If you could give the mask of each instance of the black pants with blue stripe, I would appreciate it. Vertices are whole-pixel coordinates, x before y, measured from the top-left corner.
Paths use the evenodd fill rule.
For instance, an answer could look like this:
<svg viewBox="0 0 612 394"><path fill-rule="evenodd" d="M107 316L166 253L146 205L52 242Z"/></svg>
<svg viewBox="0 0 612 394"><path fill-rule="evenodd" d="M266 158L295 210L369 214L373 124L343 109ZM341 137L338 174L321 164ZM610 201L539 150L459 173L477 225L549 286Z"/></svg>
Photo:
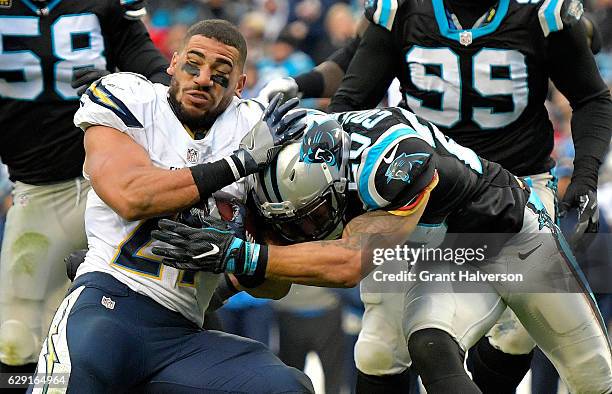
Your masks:
<svg viewBox="0 0 612 394"><path fill-rule="evenodd" d="M55 373L49 367L69 374L68 393L140 392L159 393L314 393L308 378L301 372L284 364L261 343L226 333L202 330L180 314L169 310L148 297L135 292L111 276L103 273L88 273L76 279L69 294L59 309L39 359L38 372ZM55 353L56 365L48 363L50 348ZM66 314L65 322L61 322L60 313ZM49 347L50 337L54 337L53 347ZM61 339L65 329L65 343ZM52 336L54 329L58 334Z"/></svg>

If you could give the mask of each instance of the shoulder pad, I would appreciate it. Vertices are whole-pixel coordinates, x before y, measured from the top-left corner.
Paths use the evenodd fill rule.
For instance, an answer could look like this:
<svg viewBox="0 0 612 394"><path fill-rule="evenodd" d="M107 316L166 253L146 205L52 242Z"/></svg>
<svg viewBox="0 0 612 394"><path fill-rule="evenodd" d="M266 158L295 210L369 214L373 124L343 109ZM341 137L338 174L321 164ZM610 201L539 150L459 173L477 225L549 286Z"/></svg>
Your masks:
<svg viewBox="0 0 612 394"><path fill-rule="evenodd" d="M371 22L381 26L391 31L396 13L398 9L403 3L406 0L365 0L365 17Z"/></svg>
<svg viewBox="0 0 612 394"><path fill-rule="evenodd" d="M363 156L356 177L358 192L367 210L383 209L395 209L404 205L418 195L431 180L435 170L435 163L432 159L433 151L429 145L414 134L400 132L396 138L383 138L370 147Z"/></svg>
<svg viewBox="0 0 612 394"><path fill-rule="evenodd" d="M573 25L579 21L584 11L582 0L545 0L539 8L538 13L538 18L545 37L554 32L560 31L565 27Z"/></svg>
<svg viewBox="0 0 612 394"><path fill-rule="evenodd" d="M153 84L144 77L138 74L126 72L111 74L91 84L81 98L81 106L75 115L75 124L82 128L97 124L108 126L124 131L128 128L143 128L142 122L142 114L147 104L155 100L156 96Z"/></svg>

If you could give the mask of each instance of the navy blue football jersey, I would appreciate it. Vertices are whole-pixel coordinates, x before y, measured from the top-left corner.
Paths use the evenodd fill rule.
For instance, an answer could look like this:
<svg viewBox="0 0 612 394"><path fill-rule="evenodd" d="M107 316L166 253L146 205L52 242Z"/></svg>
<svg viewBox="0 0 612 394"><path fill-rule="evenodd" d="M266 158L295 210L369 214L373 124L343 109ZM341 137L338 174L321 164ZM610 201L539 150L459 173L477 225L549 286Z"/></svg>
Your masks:
<svg viewBox="0 0 612 394"><path fill-rule="evenodd" d="M168 63L150 41L146 28L141 21L129 21L124 18L119 0L81 0L77 1L59 0L49 1L44 12L31 0L9 0L0 3L0 109L0 158L7 165L12 179L34 184L38 184L64 180L81 175L84 156L83 132L73 125L73 116L79 106L76 90L70 86L74 70L85 67L94 67L115 72L117 68L147 75L164 70Z"/></svg>
<svg viewBox="0 0 612 394"><path fill-rule="evenodd" d="M352 187L360 197L349 200L349 212L359 213L357 206L370 210L400 211L414 204L424 190L436 176L439 183L432 191L421 222L429 224L439 224L445 221L450 232L518 232L522 226L523 212L528 196L524 186L513 175L498 164L481 158L473 151L458 144L446 136L434 125L401 108L384 108L364 111L346 112L334 115L343 128L351 137L350 163Z"/></svg>
<svg viewBox="0 0 612 394"><path fill-rule="evenodd" d="M406 0L400 3L395 0L366 1L366 16L373 22L391 31L396 51L397 76L400 80L405 107L433 123L459 143L475 150L481 156L501 164L516 174L525 175L548 171L552 166L553 128L544 105L547 94L550 68L546 57L548 35L576 22L582 14L582 4L577 0L501 0L478 20L472 28L462 27L458 19L448 8L443 0Z"/></svg>

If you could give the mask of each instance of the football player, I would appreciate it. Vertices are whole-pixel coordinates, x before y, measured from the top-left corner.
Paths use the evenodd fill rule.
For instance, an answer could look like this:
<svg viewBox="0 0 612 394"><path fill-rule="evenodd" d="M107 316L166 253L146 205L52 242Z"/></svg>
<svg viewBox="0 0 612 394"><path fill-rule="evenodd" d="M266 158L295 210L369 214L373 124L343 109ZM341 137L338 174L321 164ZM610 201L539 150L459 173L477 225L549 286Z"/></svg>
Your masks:
<svg viewBox="0 0 612 394"><path fill-rule="evenodd" d="M84 155L82 133L71 121L78 106L78 91L70 85L74 74L89 69L90 81L104 69L107 73L116 69L137 72L156 82L169 83L169 77L165 71L168 62L154 46L142 22L134 18L143 13L144 1L99 0L63 1L24 0L1 2L0 7L0 124L0 156L9 169L11 179L15 182L14 203L8 213L0 261L0 374L33 372L42 341L53 313L63 297L67 283L62 261L71 250L86 247L83 217L89 184L81 175Z"/></svg>
<svg viewBox="0 0 612 394"><path fill-rule="evenodd" d="M487 283L481 292L459 293L453 291L453 282L439 288L432 282L405 282L402 316L410 316L403 326L409 361L420 375L428 393L481 393L463 368L464 352L489 330L508 306L516 313L532 337L552 361L572 393L607 393L612 391L612 355L604 324L571 253L557 227L534 191L498 164L479 157L472 151L445 137L437 127L402 109L386 108L328 116L311 114L307 120L307 131L302 141L284 148L266 170L258 175L256 196L262 214L271 220L275 232L291 242L304 242L288 246L259 245L237 241L223 222L212 218L204 219L204 228L193 228L171 220L160 220L160 230L153 231L153 238L171 244L153 248L153 253L164 256L163 263L181 269L218 272L244 266L250 267L258 278L316 285L354 285L363 274L369 273L373 249L396 242L402 243L409 234L413 240L453 233L505 233L504 242L481 266L466 263L467 268L490 273L523 271L527 285L554 283L558 293L548 291L526 293L498 282ZM345 208L350 217L358 213L348 224L341 239L330 241L312 241L329 235L342 219ZM443 273L454 268L455 264L417 262L413 270ZM256 247L265 252L266 259L254 259L248 252ZM375 320L382 331L393 316L382 315ZM381 362L393 362L380 352Z"/></svg>
<svg viewBox="0 0 612 394"><path fill-rule="evenodd" d="M573 109L572 133L576 150L576 169L567 193L559 206L562 213L573 207L579 208L580 223L571 242L576 242L581 233L597 231L596 188L600 163L609 143L612 126L612 104L609 90L603 82L586 41L583 23L577 23L582 13L582 4L576 0L525 1L509 0L456 0L408 1L383 0L368 3L366 14L372 22L364 34L360 45L330 106L333 112L369 108L380 102L379 86L387 86L393 77L399 78L405 106L416 114L437 125L443 133L487 159L497 162L517 175L531 177L533 187L552 216L557 212L555 201L556 182L552 172L553 129L544 104L550 79L568 99ZM482 390L489 393L513 392L529 368L533 342L509 312L470 354L469 366ZM387 338L380 337L375 342L377 327L365 325L356 348L356 357L362 383L382 384L405 367L405 352L398 351L389 356L396 360L389 369L376 368L373 348L386 347ZM397 315L393 295L382 295L383 301L376 304L382 314Z"/></svg>
<svg viewBox="0 0 612 394"><path fill-rule="evenodd" d="M240 179L261 169L288 140L302 133L303 127L294 123L305 113L298 111L284 118L283 114L297 105L297 98L279 106L280 97L276 97L264 113L261 103L239 100L245 81L246 42L236 27L223 20L206 20L195 24L189 29L179 51L173 55L168 71L172 78L169 86L153 83L138 74L128 73L111 74L92 84L81 98L81 106L74 116L74 123L85 131L85 173L92 183L85 212L85 225L89 248L68 294L55 314L38 360L38 375L45 385L36 385L33 392L43 392L64 380L68 391L98 393L139 391L172 393L195 391L199 392L312 393L311 383L303 373L285 365L260 343L219 332L202 330L204 313L220 278L216 274L186 272L162 266L160 259L150 253L152 242L149 233L157 224L156 217L178 213L186 220L197 221L200 210L211 212L220 209L212 197L241 201L245 198L246 183ZM241 282L248 285L252 270L248 267L235 267ZM270 289L269 295L284 294L288 286ZM251 250L251 255L265 257L258 248Z"/></svg>

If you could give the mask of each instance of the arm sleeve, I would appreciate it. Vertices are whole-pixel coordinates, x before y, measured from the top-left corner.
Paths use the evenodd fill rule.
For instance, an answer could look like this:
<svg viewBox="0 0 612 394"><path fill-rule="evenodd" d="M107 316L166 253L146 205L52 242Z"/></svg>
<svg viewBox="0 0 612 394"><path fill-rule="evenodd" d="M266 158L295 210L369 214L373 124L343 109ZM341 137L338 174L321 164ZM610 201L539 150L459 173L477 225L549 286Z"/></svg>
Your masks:
<svg viewBox="0 0 612 394"><path fill-rule="evenodd" d="M341 71L337 76L330 73L316 68L306 73L300 75L295 78L296 83L303 98L323 97L326 90L326 79L333 78L335 84L339 83L358 47L361 37L357 35L350 40L345 46L337 50L329 56L324 63L331 62L337 65Z"/></svg>
<svg viewBox="0 0 612 394"><path fill-rule="evenodd" d="M598 170L608 149L612 132L612 103L609 90L602 79L597 67L593 56L586 42L584 29L582 24L576 24L558 32L550 34L548 41L548 54L551 77L555 85L568 100L573 110L571 123L572 129L572 136L576 152L573 179L579 178L594 190L597 186Z"/></svg>
<svg viewBox="0 0 612 394"><path fill-rule="evenodd" d="M397 56L392 34L379 26L371 24L364 33L358 48L349 66L338 90L333 97L329 109L334 112L340 112L354 110L360 110L375 107L383 98L389 85L396 73Z"/></svg>
<svg viewBox="0 0 612 394"><path fill-rule="evenodd" d="M109 10L109 16L105 31L108 38L108 56L111 60L111 64L115 64L120 71L129 71L143 75L152 81L169 85L170 77L165 71L168 66L168 61L154 45L143 22L139 20L129 20L124 18L122 9L119 6L119 1L113 0L112 5Z"/></svg>

